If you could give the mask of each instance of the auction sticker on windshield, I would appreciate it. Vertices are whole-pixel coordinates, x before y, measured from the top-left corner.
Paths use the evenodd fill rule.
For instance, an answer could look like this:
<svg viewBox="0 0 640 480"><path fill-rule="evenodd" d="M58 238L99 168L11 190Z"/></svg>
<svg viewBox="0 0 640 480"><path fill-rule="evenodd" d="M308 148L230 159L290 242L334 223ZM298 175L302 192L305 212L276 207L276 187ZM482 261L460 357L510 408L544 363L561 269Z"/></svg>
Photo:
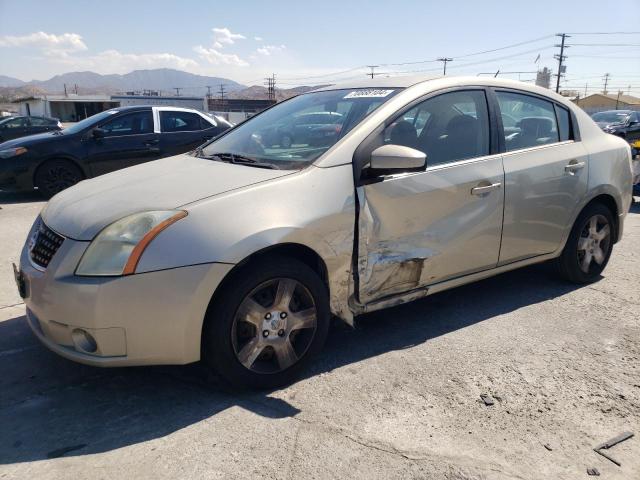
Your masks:
<svg viewBox="0 0 640 480"><path fill-rule="evenodd" d="M346 95L343 99L356 98L382 98L386 97L391 94L394 90L369 89L368 89L364 90L353 91Z"/></svg>

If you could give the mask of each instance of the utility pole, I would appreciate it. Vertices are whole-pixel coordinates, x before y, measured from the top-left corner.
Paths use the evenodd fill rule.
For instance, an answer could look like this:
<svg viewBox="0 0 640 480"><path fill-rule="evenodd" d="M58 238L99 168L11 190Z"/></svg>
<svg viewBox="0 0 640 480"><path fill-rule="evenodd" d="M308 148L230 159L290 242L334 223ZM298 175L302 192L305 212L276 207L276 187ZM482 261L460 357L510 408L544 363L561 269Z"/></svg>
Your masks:
<svg viewBox="0 0 640 480"><path fill-rule="evenodd" d="M374 69L380 67L377 65L367 65L367 67L371 69L370 73L366 74L369 76L370 75L372 79L373 79L376 74Z"/></svg>
<svg viewBox="0 0 640 480"><path fill-rule="evenodd" d="M271 74L273 75L270 77L266 77L265 79L268 90L268 97L269 101L275 103L276 99L275 84L276 86L275 74Z"/></svg>
<svg viewBox="0 0 640 480"><path fill-rule="evenodd" d="M225 91L225 84L220 84L219 88L220 100L221 109L224 111L224 96L226 92Z"/></svg>
<svg viewBox="0 0 640 480"><path fill-rule="evenodd" d="M442 57L437 59L437 61L439 61L443 62L443 76L446 76L446 71L447 63L453 61L453 59L448 57Z"/></svg>
<svg viewBox="0 0 640 480"><path fill-rule="evenodd" d="M570 38L570 36L564 33L555 35L562 38L560 45L554 45L560 48L560 54L553 55L558 61L558 67L556 87L556 93L560 92L559 91L561 77L566 70L566 66L563 66L563 61L567 58L564 54L564 49L569 47L565 43L566 38Z"/></svg>
<svg viewBox="0 0 640 480"><path fill-rule="evenodd" d="M207 99L210 99L211 97L211 88L213 87L209 86L206 86L207 90Z"/></svg>
<svg viewBox="0 0 640 480"><path fill-rule="evenodd" d="M180 97L180 90L182 90L182 87L174 87L174 89L176 92L176 96Z"/></svg>
<svg viewBox="0 0 640 480"><path fill-rule="evenodd" d="M67 88L66 83L62 84L64 85L64 93L65 97L68 96L67 92Z"/></svg>
<svg viewBox="0 0 640 480"><path fill-rule="evenodd" d="M620 90L619 89L616 101L616 105L615 110L618 110L620 96L623 92Z"/></svg>
<svg viewBox="0 0 640 480"><path fill-rule="evenodd" d="M588 85L588 83L585 83L584 97L588 96L587 95Z"/></svg>
<svg viewBox="0 0 640 480"><path fill-rule="evenodd" d="M75 93L77 96L78 92L78 88L77 84L74 85L75 89Z"/></svg>
<svg viewBox="0 0 640 480"><path fill-rule="evenodd" d="M603 75L604 87L603 94L606 95L607 95L608 91L607 92L607 87L610 76L610 74L609 73L605 73L604 77Z"/></svg>

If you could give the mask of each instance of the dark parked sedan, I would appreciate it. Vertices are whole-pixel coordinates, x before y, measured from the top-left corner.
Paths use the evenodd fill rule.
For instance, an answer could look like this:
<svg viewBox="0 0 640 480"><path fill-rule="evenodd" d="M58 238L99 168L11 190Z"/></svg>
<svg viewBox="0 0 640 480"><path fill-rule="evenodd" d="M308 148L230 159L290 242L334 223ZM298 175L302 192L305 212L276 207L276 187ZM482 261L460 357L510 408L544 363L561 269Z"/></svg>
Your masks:
<svg viewBox="0 0 640 480"><path fill-rule="evenodd" d="M592 115L593 120L607 133L613 134L621 137L632 143L640 139L640 113L632 110L610 110L596 113Z"/></svg>
<svg viewBox="0 0 640 480"><path fill-rule="evenodd" d="M0 120L0 143L9 140L30 135L51 131L58 131L62 129L62 126L58 119L39 116L15 116Z"/></svg>
<svg viewBox="0 0 640 480"><path fill-rule="evenodd" d="M115 108L95 115L61 131L50 132L10 141L0 144L0 190L30 190L36 187L46 198L84 179L145 162L186 152L191 150L228 129L230 124L218 122L213 118L195 110L173 107L140 106Z"/></svg>

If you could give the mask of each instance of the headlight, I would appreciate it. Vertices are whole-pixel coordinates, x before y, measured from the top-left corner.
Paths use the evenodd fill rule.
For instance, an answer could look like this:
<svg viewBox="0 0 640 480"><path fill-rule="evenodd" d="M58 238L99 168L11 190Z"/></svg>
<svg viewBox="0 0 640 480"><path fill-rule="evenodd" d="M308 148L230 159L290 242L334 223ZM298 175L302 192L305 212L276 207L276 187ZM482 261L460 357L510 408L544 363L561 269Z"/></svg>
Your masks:
<svg viewBox="0 0 640 480"><path fill-rule="evenodd" d="M84 254L76 270L76 275L89 276L110 276L129 275L135 272L139 259L147 246L160 232L175 222L187 216L187 211L153 211L137 213L118 220L101 231L91 243Z"/></svg>
<svg viewBox="0 0 640 480"><path fill-rule="evenodd" d="M12 148L0 150L0 158L4 159L13 157L21 155L25 153L27 153L28 150L24 147L18 147L16 148Z"/></svg>

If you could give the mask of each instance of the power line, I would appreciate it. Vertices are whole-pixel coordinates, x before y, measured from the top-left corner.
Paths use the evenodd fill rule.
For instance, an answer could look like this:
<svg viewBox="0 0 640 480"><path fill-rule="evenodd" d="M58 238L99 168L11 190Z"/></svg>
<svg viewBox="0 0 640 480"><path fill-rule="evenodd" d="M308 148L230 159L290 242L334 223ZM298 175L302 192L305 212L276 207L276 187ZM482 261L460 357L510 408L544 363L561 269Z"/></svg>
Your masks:
<svg viewBox="0 0 640 480"><path fill-rule="evenodd" d="M616 35L635 34L640 34L640 32L569 32L569 35Z"/></svg>
<svg viewBox="0 0 640 480"><path fill-rule="evenodd" d="M591 43L588 43L584 44L572 44L572 46L578 46L599 47L608 47L612 46L617 47L640 47L640 44L603 44Z"/></svg>

